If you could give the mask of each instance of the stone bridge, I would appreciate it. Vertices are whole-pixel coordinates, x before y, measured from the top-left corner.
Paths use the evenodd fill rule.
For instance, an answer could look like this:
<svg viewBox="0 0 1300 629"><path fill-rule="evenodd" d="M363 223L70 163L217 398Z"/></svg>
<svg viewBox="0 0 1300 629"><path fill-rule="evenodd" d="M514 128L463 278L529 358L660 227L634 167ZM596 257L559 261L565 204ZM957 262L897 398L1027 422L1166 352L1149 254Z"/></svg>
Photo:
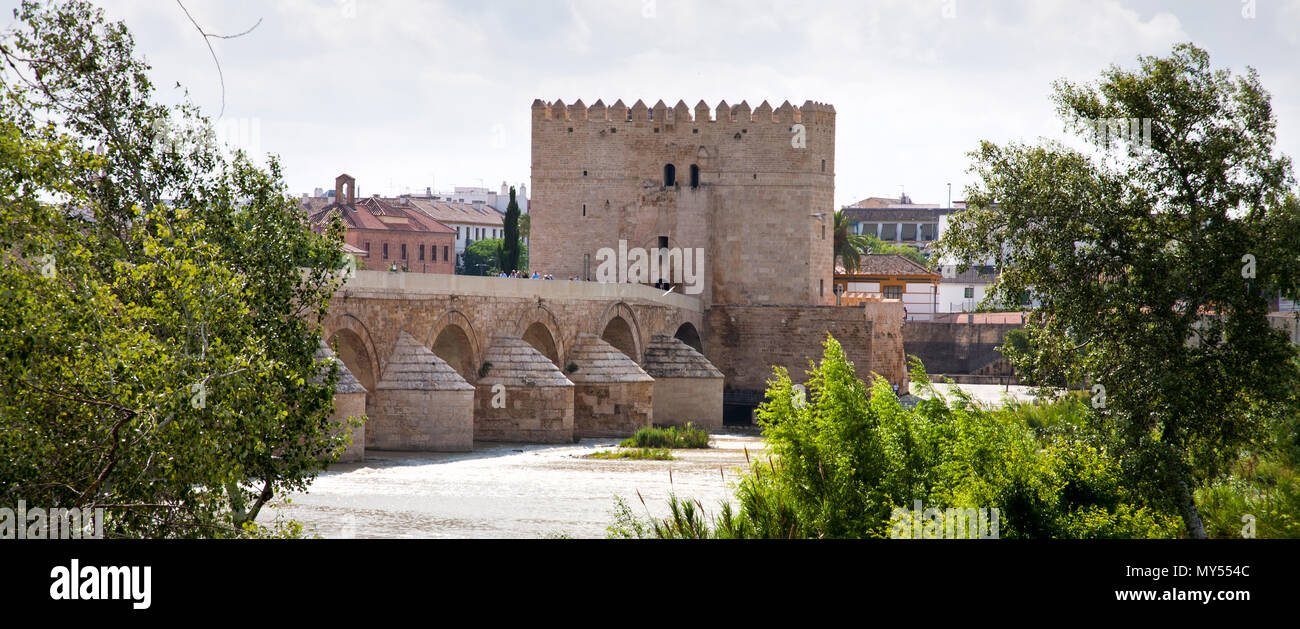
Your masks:
<svg viewBox="0 0 1300 629"><path fill-rule="evenodd" d="M698 297L660 291L643 285L448 275L359 271L336 294L325 324L325 338L335 347L339 358L366 391L365 446L379 449L469 450L474 440L564 442L577 436L624 435L651 424L695 423L714 428L722 425L722 374L703 357L704 306Z"/></svg>

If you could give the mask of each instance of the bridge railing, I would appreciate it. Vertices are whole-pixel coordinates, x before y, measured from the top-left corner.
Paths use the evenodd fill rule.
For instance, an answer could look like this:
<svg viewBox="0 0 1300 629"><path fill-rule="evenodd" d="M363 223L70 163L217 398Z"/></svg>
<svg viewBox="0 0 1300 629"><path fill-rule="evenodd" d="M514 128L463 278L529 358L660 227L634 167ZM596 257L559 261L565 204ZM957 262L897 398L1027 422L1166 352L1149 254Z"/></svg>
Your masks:
<svg viewBox="0 0 1300 629"><path fill-rule="evenodd" d="M341 289L358 296L370 295L378 296L395 291L413 293L474 295L522 298L651 301L696 312L704 311L701 297L674 292L668 293L646 285L627 283L623 284L565 280L551 280L439 274L357 270Z"/></svg>

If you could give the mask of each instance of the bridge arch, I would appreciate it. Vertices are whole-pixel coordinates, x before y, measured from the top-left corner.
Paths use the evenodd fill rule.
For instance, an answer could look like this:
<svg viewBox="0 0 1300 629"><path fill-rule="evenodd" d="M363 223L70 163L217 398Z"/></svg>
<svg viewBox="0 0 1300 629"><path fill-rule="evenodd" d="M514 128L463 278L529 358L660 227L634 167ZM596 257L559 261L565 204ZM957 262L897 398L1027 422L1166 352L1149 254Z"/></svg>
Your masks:
<svg viewBox="0 0 1300 629"><path fill-rule="evenodd" d="M336 324L331 328L326 328L325 340L334 350L336 354L367 390L372 393L380 377L379 357L369 331L361 321L351 314L344 314L336 319Z"/></svg>
<svg viewBox="0 0 1300 629"><path fill-rule="evenodd" d="M425 344L433 353L446 362L468 382L472 383L476 382L480 365L479 358L482 354L482 347L477 334L469 318L457 310L449 310L439 317L432 327Z"/></svg>
<svg viewBox="0 0 1300 629"><path fill-rule="evenodd" d="M702 354L704 353L700 335L697 329L693 323L688 321L680 324L674 334L674 337Z"/></svg>
<svg viewBox="0 0 1300 629"><path fill-rule="evenodd" d="M545 306L540 304L526 310L519 318L515 327L517 335L544 355L560 368L564 355L561 328L553 312Z"/></svg>
<svg viewBox="0 0 1300 629"><path fill-rule="evenodd" d="M601 317L596 332L602 339L622 352L637 363L641 362L642 343L640 326L632 309L627 303L619 301L607 307Z"/></svg>

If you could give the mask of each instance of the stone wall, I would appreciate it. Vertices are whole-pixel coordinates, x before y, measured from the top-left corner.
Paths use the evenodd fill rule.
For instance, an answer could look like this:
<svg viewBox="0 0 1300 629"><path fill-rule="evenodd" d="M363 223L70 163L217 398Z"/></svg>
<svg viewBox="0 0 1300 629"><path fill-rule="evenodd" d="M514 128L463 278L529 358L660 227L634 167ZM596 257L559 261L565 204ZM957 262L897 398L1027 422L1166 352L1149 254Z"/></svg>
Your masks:
<svg viewBox="0 0 1300 629"><path fill-rule="evenodd" d="M573 384L542 354L522 339L496 336L485 356L486 375L481 376L476 387L474 417L474 439L481 441L516 441L540 443L566 443L571 441L574 433L573 404Z"/></svg>
<svg viewBox="0 0 1300 629"><path fill-rule="evenodd" d="M366 413L366 392L356 393L335 393L335 413L330 417L331 421L341 424L351 417L363 417ZM352 429L351 443L336 462L358 462L364 460L366 440L366 428L364 422L360 425ZM345 426L340 425L340 429L345 429Z"/></svg>
<svg viewBox="0 0 1300 629"><path fill-rule="evenodd" d="M399 450L444 452L473 451L473 426L474 394L473 390L432 391L414 390L380 391L377 397L377 417L370 419L368 434L373 435L372 447L377 450Z"/></svg>
<svg viewBox="0 0 1300 629"><path fill-rule="evenodd" d="M504 392L504 408L495 408L492 402L497 393L493 389L493 384L482 384L477 385L474 401L474 439L478 441L502 441L536 443L570 443L574 434L574 387L507 386Z"/></svg>
<svg viewBox="0 0 1300 629"><path fill-rule="evenodd" d="M406 332L451 364L466 381L476 384L484 353L495 336L549 340L556 350L550 358L561 369L569 363L569 354L580 333L601 335L614 318L623 318L635 338L634 357L637 361L653 334L673 335L687 324L698 331L703 329L703 306L698 298L675 294L666 295L652 287L557 280L508 279L467 276L361 271L336 293L325 323L326 338L339 341L341 354L362 383L378 381L400 333Z"/></svg>
<svg viewBox="0 0 1300 629"><path fill-rule="evenodd" d="M653 422L658 425L684 426L688 423L710 431L721 429L723 424L723 396L724 380L720 378L684 378L658 377L654 384Z"/></svg>
<svg viewBox="0 0 1300 629"><path fill-rule="evenodd" d="M1011 330L1021 328L1021 324L1005 323L949 323L922 321L909 321L903 327L903 342L905 354L920 358L927 372L931 374L972 374L1004 358L995 349L1003 343L1006 335Z"/></svg>
<svg viewBox="0 0 1300 629"><path fill-rule="evenodd" d="M868 379L872 373L877 373L906 393L908 384L903 351L903 306L897 302L880 302L854 307L733 305L712 307L708 313L706 327L708 341L705 356L724 374L728 391L763 392L775 366L784 366L794 382L806 382L810 361L819 361L824 353L823 344L829 332L839 341L860 378Z"/></svg>
<svg viewBox="0 0 1300 629"><path fill-rule="evenodd" d="M787 103L778 107L719 104L715 111L701 102L696 107L615 103L610 106L535 102L532 111L532 179L530 261L534 268L560 276L580 275L594 268L599 250L626 241L629 247L654 248L663 236L671 248L703 249L706 268L702 287L705 303L832 303L835 108L810 101L797 109ZM665 166L674 166L676 183L665 181ZM699 168L698 186L691 186L691 167Z"/></svg>
<svg viewBox="0 0 1300 629"><path fill-rule="evenodd" d="M623 383L603 383L577 384L574 390L574 430L578 437L629 437L638 430L652 426L654 382L627 382Z"/></svg>

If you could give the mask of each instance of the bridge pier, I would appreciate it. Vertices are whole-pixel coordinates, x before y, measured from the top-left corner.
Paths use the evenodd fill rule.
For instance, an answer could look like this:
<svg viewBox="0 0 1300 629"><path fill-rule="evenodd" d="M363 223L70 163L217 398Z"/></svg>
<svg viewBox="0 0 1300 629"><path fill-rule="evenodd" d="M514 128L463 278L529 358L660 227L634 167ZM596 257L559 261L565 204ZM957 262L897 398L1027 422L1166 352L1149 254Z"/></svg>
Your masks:
<svg viewBox="0 0 1300 629"><path fill-rule="evenodd" d="M376 415L370 419L370 433L374 448L384 450L450 451L472 451L474 434L473 425L474 388L444 361L408 334L401 332L382 379L376 386Z"/></svg>
<svg viewBox="0 0 1300 629"><path fill-rule="evenodd" d="M491 347L485 352L483 368L485 372L477 381L474 403L473 439L479 441L510 441L544 443L570 443L574 434L574 386L548 358L521 338L493 337Z"/></svg>

